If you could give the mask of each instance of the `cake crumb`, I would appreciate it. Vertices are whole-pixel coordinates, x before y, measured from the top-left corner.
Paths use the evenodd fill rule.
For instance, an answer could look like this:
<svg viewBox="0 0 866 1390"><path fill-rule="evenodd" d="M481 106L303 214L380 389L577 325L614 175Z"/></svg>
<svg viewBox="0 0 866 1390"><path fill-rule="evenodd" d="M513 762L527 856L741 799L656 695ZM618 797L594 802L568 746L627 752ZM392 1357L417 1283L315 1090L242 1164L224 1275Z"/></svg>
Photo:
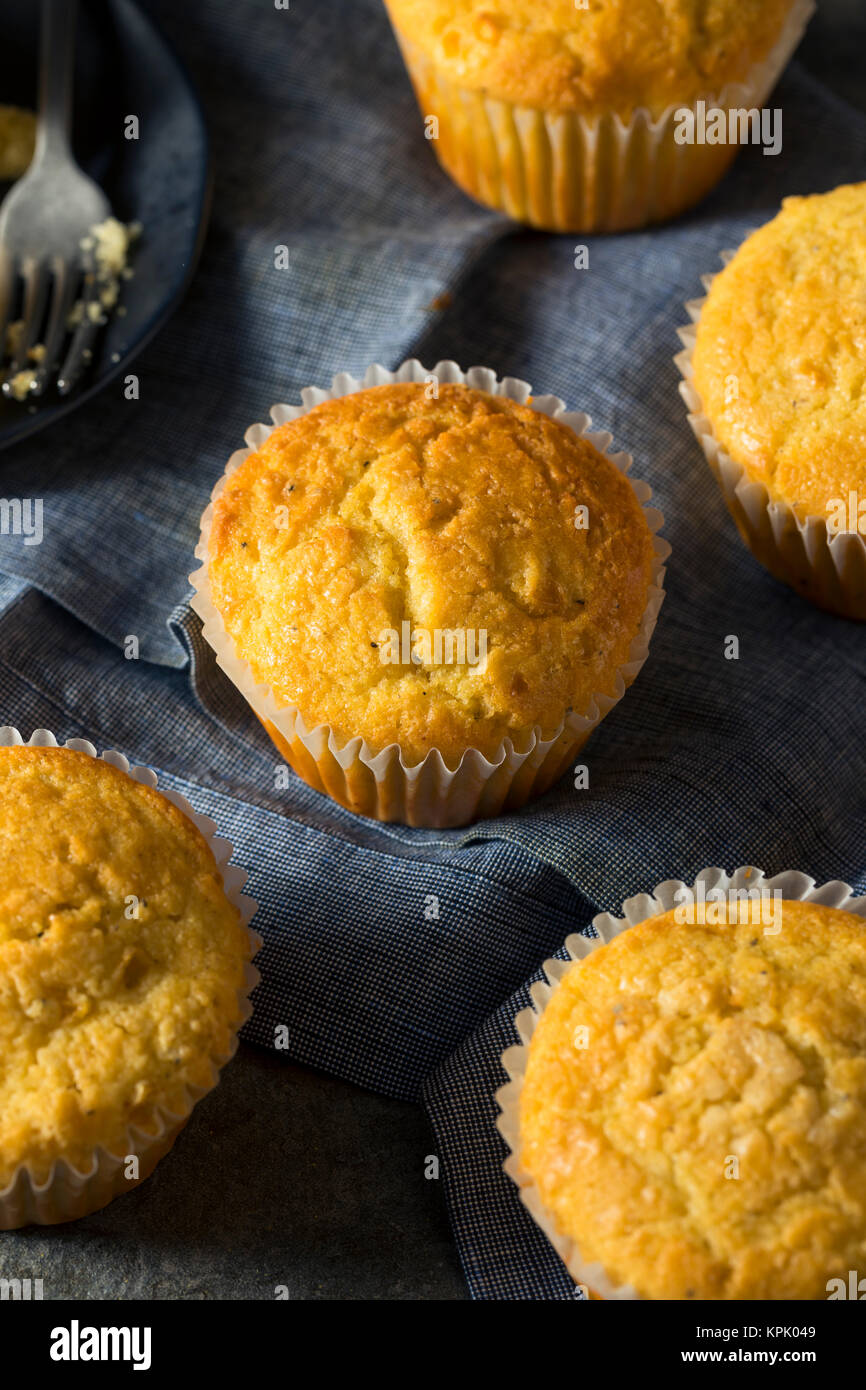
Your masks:
<svg viewBox="0 0 866 1390"><path fill-rule="evenodd" d="M10 378L8 384L11 394L16 401L24 401L29 394L36 380L36 372L32 369L23 369Z"/></svg>
<svg viewBox="0 0 866 1390"><path fill-rule="evenodd" d="M81 250L92 257L93 269L86 278L87 288L95 287L95 297L87 300L80 299L75 302L67 318L67 327L72 331L87 318L92 324L103 324L106 320L106 311L116 308L118 313L125 313L125 308L117 307L121 280L131 279L135 271L128 264L129 247L141 236L142 224L136 221L126 224L112 216L94 225L80 242Z"/></svg>

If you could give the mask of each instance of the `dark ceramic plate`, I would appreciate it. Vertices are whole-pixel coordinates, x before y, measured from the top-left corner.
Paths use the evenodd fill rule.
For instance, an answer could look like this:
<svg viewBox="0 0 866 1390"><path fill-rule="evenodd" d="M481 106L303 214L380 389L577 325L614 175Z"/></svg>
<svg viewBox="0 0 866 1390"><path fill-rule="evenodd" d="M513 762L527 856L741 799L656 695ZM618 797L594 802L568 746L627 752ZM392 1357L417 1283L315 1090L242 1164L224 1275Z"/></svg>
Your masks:
<svg viewBox="0 0 866 1390"><path fill-rule="evenodd" d="M35 401L16 403L0 398L0 449L49 424L102 389L154 335L180 301L194 270L206 227L210 188L208 143L203 114L188 77L176 56L133 0L81 0L77 41L73 143L78 162L104 189L118 219L142 222L143 233L133 252L134 276L121 287L126 316L112 316L94 345L94 361L72 398L61 399L52 387ZM0 45L0 102L35 107L39 6L34 0L3 0ZM124 139L124 118L132 113L139 117L140 139L131 142Z"/></svg>

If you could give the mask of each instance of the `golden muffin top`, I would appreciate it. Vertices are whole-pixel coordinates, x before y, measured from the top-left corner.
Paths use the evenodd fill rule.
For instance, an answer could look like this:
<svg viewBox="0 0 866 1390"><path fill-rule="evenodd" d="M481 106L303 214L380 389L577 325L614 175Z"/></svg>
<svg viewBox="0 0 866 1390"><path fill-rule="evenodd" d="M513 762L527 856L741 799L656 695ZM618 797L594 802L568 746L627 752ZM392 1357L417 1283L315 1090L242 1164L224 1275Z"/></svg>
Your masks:
<svg viewBox="0 0 866 1390"><path fill-rule="evenodd" d="M595 693L611 693L644 614L653 561L653 539L634 490L612 462L566 426L512 401L459 385L440 385L437 399L423 383L380 386L324 403L277 429L231 476L217 501L208 548L212 596L239 655L282 702L296 704L308 728L330 724L340 745L358 734L377 752L396 742L411 765L437 747L452 767L469 746L492 756L503 740L539 726L546 737L555 734L567 712L586 713Z"/></svg>
<svg viewBox="0 0 866 1390"><path fill-rule="evenodd" d="M614 1284L630 1284L647 1299L823 1299L828 1280L866 1266L866 923L854 914L790 900L781 904L775 932L751 922L755 907L730 911L731 925L688 925L668 912L622 932L571 969L554 992L531 1040L520 1110L522 1161L561 1231L574 1239L585 1261L599 1261Z"/></svg>
<svg viewBox="0 0 866 1390"><path fill-rule="evenodd" d="M385 0L397 32L420 48L455 83L519 105L593 115L610 109L625 115L642 106L658 115L670 104L689 103L700 96L718 95L727 82L744 80L753 66L764 59L780 35L793 0L592 0L582 9L572 0L413 0Z"/></svg>
<svg viewBox="0 0 866 1390"><path fill-rule="evenodd" d="M748 237L726 268L714 279L700 316L694 352L694 381L704 409L722 446L772 497L796 507L800 514L840 518L839 501L847 503L850 490L866 498L866 394L863 389L866 354L866 183L843 186L828 194L786 199L778 216Z"/></svg>
<svg viewBox="0 0 866 1390"><path fill-rule="evenodd" d="M83 1169L97 1144L123 1156L127 1151L127 1127L156 1132L155 1106L185 1114L184 1087L211 1084L211 1058L227 1052L239 1014L237 992L242 986L249 941L236 908L229 903L211 850L193 823L163 796L102 761L66 748L0 748L0 1191L23 1162L39 1177L60 1157Z"/></svg>

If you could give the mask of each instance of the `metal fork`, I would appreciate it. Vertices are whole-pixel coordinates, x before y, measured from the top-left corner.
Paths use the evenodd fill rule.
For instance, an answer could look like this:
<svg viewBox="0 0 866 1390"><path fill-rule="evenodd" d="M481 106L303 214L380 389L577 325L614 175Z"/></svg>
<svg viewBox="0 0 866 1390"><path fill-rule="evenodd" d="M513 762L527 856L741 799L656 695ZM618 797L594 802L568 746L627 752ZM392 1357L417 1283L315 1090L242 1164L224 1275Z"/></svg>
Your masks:
<svg viewBox="0 0 866 1390"><path fill-rule="evenodd" d="M92 228L112 215L110 205L102 190L79 168L71 152L70 135L77 0L41 0L39 117L34 157L29 168L4 199L0 212L0 361L5 355L6 328L20 299L23 325L12 348L11 364L2 385L4 395L22 397L21 385L13 378L35 366L31 352L44 342L32 380L24 383L27 396L41 396L56 369L70 329L69 314L79 299L84 305L57 379L58 393L66 396L74 387L91 355L91 346L102 319L93 249L82 249Z"/></svg>

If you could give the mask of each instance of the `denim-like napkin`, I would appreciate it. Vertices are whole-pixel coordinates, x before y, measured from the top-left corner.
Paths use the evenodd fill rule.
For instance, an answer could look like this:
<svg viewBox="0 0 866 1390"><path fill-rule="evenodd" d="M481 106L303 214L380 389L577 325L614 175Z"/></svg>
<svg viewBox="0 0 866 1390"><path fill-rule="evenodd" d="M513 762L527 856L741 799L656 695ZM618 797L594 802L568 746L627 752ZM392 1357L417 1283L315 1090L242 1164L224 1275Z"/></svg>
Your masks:
<svg viewBox="0 0 866 1390"><path fill-rule="evenodd" d="M168 0L147 1L195 76L212 130L216 176L213 219L200 270L182 309L137 362L142 399L129 403L117 387L2 458L4 495L44 498L43 544L0 538L0 721L88 738L152 765L235 843L265 942L249 1040L273 1047L277 1025L288 1026L290 1056L394 1096L425 1099L435 1126L457 1239L474 1296L574 1298L574 1290L498 1168L505 1151L494 1126L493 1090L505 1079L498 1062L530 977L575 927L666 877L690 878L708 864L795 867L866 890L862 721L866 659L862 627L819 613L772 579L744 550L686 421L673 362L685 299L701 294L700 276L791 193L824 190L866 172L866 122L793 67L772 100L784 110L784 152L774 160L747 148L716 194L673 226L612 238L553 237L524 230L468 201L437 168L379 0L295 1L283 11L262 0L179 7ZM646 668L585 749L590 787L576 791L570 778L519 814L455 831L417 831L359 820L293 778L283 788L279 755L212 659L186 601L200 512L245 428L304 387L378 360L393 368L408 355L490 366L562 397L635 455L634 475L651 483L673 548L665 602ZM589 245L589 269L575 269L575 243ZM276 246L289 247L289 270L274 269ZM725 659L726 637L739 637L739 660Z"/></svg>

